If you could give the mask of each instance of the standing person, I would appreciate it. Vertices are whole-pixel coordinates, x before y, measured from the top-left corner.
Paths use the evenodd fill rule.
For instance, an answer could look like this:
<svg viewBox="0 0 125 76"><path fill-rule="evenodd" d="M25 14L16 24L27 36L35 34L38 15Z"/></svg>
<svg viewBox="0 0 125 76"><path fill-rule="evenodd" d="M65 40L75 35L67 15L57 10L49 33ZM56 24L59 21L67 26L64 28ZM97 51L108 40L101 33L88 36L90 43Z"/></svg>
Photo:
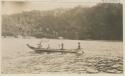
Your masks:
<svg viewBox="0 0 125 76"><path fill-rule="evenodd" d="M64 44L62 42L61 46L61 50L65 49L64 48Z"/></svg>
<svg viewBox="0 0 125 76"><path fill-rule="evenodd" d="M78 49L81 49L80 42L78 42Z"/></svg>
<svg viewBox="0 0 125 76"><path fill-rule="evenodd" d="M42 41L40 41L39 45L38 43L38 48L42 48Z"/></svg>

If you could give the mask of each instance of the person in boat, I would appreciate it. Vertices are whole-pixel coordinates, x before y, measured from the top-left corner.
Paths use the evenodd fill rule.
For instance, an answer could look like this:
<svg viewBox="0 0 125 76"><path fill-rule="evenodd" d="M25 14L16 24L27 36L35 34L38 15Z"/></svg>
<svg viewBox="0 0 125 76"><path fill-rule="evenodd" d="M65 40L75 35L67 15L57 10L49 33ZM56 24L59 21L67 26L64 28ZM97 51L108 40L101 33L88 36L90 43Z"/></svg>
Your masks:
<svg viewBox="0 0 125 76"><path fill-rule="evenodd" d="M61 44L61 50L65 49L64 48L64 44L62 42Z"/></svg>
<svg viewBox="0 0 125 76"><path fill-rule="evenodd" d="M42 48L42 46L40 42L38 45L38 48Z"/></svg>
<svg viewBox="0 0 125 76"><path fill-rule="evenodd" d="M78 42L78 49L81 49L80 42Z"/></svg>
<svg viewBox="0 0 125 76"><path fill-rule="evenodd" d="M38 48L42 48L49 49L50 47L50 46L46 41L45 43L42 39L38 45Z"/></svg>

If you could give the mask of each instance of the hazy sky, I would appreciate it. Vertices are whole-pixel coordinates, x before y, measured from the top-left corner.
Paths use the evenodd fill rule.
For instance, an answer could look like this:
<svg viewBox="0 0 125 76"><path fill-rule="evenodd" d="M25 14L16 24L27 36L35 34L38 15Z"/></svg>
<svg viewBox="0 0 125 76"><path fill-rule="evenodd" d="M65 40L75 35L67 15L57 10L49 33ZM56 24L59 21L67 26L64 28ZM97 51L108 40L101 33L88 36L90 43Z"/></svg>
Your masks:
<svg viewBox="0 0 125 76"><path fill-rule="evenodd" d="M22 1L17 1L19 2L15 1L6 1L2 2L2 14L7 14L20 13L24 11L39 10L51 10L57 8L62 8L60 7L67 8L72 8L76 6L80 5L84 7L90 7L98 3L94 3L82 2L77 2L79 1L75 2L54 2L50 1L52 2L48 2L42 1L44 2L36 1L31 1L33 2L29 1L24 1L26 2Z"/></svg>

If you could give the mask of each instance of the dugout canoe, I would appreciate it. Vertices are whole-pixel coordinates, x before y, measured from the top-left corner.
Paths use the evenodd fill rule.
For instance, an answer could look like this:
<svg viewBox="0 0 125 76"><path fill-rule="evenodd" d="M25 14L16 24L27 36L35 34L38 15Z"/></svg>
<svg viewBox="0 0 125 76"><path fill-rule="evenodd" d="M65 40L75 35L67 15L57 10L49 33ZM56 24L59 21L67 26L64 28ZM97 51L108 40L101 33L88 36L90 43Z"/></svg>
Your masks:
<svg viewBox="0 0 125 76"><path fill-rule="evenodd" d="M33 50L37 53L47 52L48 53L60 52L61 53L78 53L78 49L68 50L70 49L51 49L47 48L49 49L44 48L40 48L34 47L28 44L27 45L28 47Z"/></svg>

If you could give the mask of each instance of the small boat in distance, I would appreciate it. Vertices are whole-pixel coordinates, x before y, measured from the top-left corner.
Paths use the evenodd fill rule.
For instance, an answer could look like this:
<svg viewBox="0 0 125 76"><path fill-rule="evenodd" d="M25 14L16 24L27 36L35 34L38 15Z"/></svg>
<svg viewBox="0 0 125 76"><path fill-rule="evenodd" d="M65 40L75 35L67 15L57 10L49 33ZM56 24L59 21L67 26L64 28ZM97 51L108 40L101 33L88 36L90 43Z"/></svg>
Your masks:
<svg viewBox="0 0 125 76"><path fill-rule="evenodd" d="M56 52L63 53L73 53L80 54L84 53L80 48L74 49L63 49L63 45L62 43L62 48L60 49L54 49L46 48L34 47L28 44L27 45L28 47L33 50L37 53L44 53L42 52L51 53L58 53Z"/></svg>

